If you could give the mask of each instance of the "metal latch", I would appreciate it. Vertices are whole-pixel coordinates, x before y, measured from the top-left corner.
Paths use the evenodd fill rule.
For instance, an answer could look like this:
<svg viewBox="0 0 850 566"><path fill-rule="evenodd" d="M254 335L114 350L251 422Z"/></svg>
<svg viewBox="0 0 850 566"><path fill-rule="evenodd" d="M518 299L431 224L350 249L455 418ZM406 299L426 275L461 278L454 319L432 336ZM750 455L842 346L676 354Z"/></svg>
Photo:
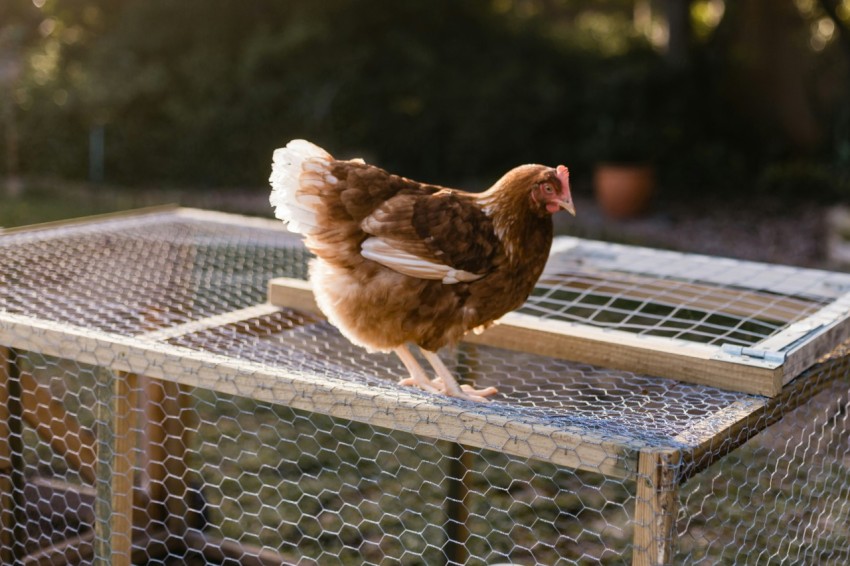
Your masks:
<svg viewBox="0 0 850 566"><path fill-rule="evenodd" d="M720 348L726 354L739 357L746 356L753 358L762 359L766 361L780 364L784 363L786 356L785 352L746 347L730 344L725 344Z"/></svg>

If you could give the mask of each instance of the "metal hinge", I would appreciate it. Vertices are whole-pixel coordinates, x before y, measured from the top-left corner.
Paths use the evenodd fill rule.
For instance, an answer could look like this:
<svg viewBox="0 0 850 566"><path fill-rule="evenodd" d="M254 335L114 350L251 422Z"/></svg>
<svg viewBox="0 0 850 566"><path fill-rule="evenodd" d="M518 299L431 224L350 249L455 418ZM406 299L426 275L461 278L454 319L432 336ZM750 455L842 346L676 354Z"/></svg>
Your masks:
<svg viewBox="0 0 850 566"><path fill-rule="evenodd" d="M745 347L731 344L724 344L720 349L726 354L739 357L746 356L753 358L762 359L768 362L783 364L785 360L786 356L785 352Z"/></svg>

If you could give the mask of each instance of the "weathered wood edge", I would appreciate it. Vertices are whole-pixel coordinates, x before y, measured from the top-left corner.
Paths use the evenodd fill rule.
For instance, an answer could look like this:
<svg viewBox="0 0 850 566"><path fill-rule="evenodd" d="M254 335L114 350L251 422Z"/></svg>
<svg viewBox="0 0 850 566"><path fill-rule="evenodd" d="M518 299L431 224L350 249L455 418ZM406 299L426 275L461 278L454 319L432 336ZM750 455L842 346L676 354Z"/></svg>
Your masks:
<svg viewBox="0 0 850 566"><path fill-rule="evenodd" d="M814 336L810 337L799 345L792 345L786 354L786 360L783 366L784 373L782 381L783 385L790 382L808 368L815 364L818 359L828 354L839 344L850 338L850 293L843 295L840 301L827 306L803 321L817 321L819 317L825 318L825 323Z"/></svg>
<svg viewBox="0 0 850 566"><path fill-rule="evenodd" d="M780 393L782 369L770 364L754 361L745 363L715 358L721 351L719 347L699 344L687 344L670 339L651 336L639 336L626 332L572 324L516 313L509 313L495 325L480 335L470 334L464 339L469 342L520 351L643 374L664 377L746 393L772 396ZM274 305L319 313L309 282L288 278L274 278L269 283L268 300Z"/></svg>
<svg viewBox="0 0 850 566"><path fill-rule="evenodd" d="M387 390L340 379L319 379L256 363L160 343L143 342L136 339L0 312L0 344L93 365L259 400L384 427L540 460L620 478L633 478L636 472L638 452L646 446L640 439L608 433L597 433L570 426L556 426L523 414L506 414L503 408L480 406L469 407L468 402L433 396L406 388L400 388L387 395Z"/></svg>

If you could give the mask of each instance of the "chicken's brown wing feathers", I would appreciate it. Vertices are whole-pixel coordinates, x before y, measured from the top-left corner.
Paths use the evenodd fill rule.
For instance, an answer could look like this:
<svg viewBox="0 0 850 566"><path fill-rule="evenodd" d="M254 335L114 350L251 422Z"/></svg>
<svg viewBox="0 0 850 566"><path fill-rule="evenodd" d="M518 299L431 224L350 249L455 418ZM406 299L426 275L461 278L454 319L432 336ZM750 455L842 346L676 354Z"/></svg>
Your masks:
<svg viewBox="0 0 850 566"><path fill-rule="evenodd" d="M452 267L473 273L484 274L493 269L496 256L501 247L493 228L493 223L471 195L462 195L452 191L441 191L431 196L417 199L413 210L412 222L416 234L434 256Z"/></svg>
<svg viewBox="0 0 850 566"><path fill-rule="evenodd" d="M389 243L395 248L426 261L477 275L484 275L493 269L500 245L490 220L472 197L444 190L429 194L401 194L390 199L381 205L360 224L364 231Z"/></svg>

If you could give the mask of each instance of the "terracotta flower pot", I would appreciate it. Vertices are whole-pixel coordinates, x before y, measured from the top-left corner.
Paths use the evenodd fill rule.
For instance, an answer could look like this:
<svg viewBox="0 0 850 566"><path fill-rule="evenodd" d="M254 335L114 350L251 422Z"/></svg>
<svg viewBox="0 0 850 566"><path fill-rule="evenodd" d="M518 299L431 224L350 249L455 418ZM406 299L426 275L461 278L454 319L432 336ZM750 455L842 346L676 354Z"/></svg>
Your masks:
<svg viewBox="0 0 850 566"><path fill-rule="evenodd" d="M653 166L639 164L631 165L609 164L598 164L594 172L594 189L597 201L604 213L608 216L615 219L625 219L637 217L645 213L648 209L655 190L655 171Z"/></svg>

